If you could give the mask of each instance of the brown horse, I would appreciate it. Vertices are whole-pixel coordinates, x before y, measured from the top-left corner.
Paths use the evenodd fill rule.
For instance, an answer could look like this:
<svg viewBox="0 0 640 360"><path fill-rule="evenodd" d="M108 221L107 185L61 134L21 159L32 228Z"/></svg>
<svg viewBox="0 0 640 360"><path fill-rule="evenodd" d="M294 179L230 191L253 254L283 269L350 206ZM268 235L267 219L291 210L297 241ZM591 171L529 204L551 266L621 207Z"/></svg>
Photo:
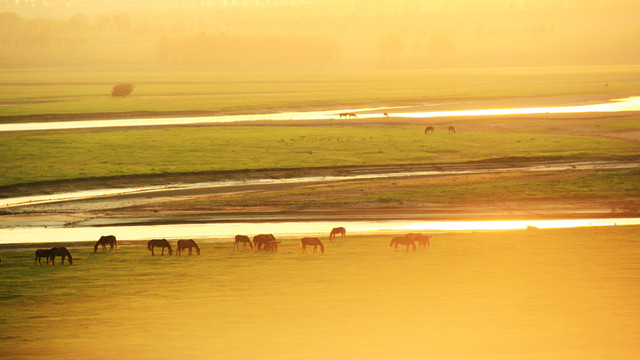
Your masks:
<svg viewBox="0 0 640 360"><path fill-rule="evenodd" d="M65 247L54 247L50 249L51 253L50 254L50 259L51 265L55 265L55 257L59 255L62 259L61 260L61 265L65 265L64 264L65 257L68 257L69 264L71 265L73 260L71 255L67 248Z"/></svg>
<svg viewBox="0 0 640 360"><path fill-rule="evenodd" d="M243 250L246 248L247 242L252 250L253 249L253 245L249 237L244 235L237 235L235 236L234 249L239 249L239 243L243 242Z"/></svg>
<svg viewBox="0 0 640 360"><path fill-rule="evenodd" d="M455 126L449 126L448 128L448 132L451 133L456 133L456 129Z"/></svg>
<svg viewBox="0 0 640 360"><path fill-rule="evenodd" d="M48 266L50 262L51 252L50 248L46 250L44 249L39 249L35 251L35 255L34 266L36 262L41 266L42 266L41 262L41 258L46 258Z"/></svg>
<svg viewBox="0 0 640 360"><path fill-rule="evenodd" d="M163 256L165 247L169 249L168 250L169 255L172 255L172 249L170 243L165 239L153 239L148 242L148 250L152 252L152 256L155 256L154 251L154 247L161 247L162 251L161 256Z"/></svg>
<svg viewBox="0 0 640 360"><path fill-rule="evenodd" d="M415 240L412 239L405 236L397 236L399 237L394 237L391 241L389 247L394 247L395 245L395 251L398 252L398 245L406 245L407 253L409 250L409 246L412 245L413 249L413 251L416 251L416 247Z"/></svg>
<svg viewBox="0 0 640 360"><path fill-rule="evenodd" d="M262 244L264 245L263 251L266 252L278 252L278 244L281 242L274 240L270 240Z"/></svg>
<svg viewBox="0 0 640 360"><path fill-rule="evenodd" d="M186 250L187 249L189 249L189 256L193 255L192 254L192 249L195 248L198 255L200 255L200 249L193 239L189 239L187 240L178 240L177 243L177 247L176 256L181 256L182 252Z"/></svg>
<svg viewBox="0 0 640 360"><path fill-rule="evenodd" d="M267 243L272 241L276 241L275 237L271 234L261 234L254 236L253 241L255 250L258 251L265 251L267 250L263 250L263 246ZM277 250L277 244L276 246L276 252Z"/></svg>
<svg viewBox="0 0 640 360"><path fill-rule="evenodd" d="M340 113L339 116L339 118L357 118L357 115L354 113Z"/></svg>
<svg viewBox="0 0 640 360"><path fill-rule="evenodd" d="M412 239L415 241L417 241L420 247L430 247L430 240L432 236L430 235L424 235L420 233L410 233L405 235L405 237Z"/></svg>
<svg viewBox="0 0 640 360"><path fill-rule="evenodd" d="M316 253L317 251L317 247L320 246L320 249L323 254L324 252L324 246L320 239L316 237L305 237L301 239L301 248L303 253L306 253L306 246L314 246L314 248L313 252Z"/></svg>
<svg viewBox="0 0 640 360"><path fill-rule="evenodd" d="M109 244L110 246L110 252L113 251L114 245L116 248L120 248L119 247L117 243L116 238L114 235L110 235L106 236L101 236L94 246L94 253L97 252L98 247L101 245L103 249L103 252L106 252L106 245Z"/></svg>
<svg viewBox="0 0 640 360"><path fill-rule="evenodd" d="M434 133L435 132L435 128L432 126L427 126L425 129L424 133L426 134L430 133Z"/></svg>
<svg viewBox="0 0 640 360"><path fill-rule="evenodd" d="M335 236L339 234L341 235L341 241L343 241L346 236L346 229L343 227L336 227L331 230L329 238L330 242L332 242L335 240Z"/></svg>

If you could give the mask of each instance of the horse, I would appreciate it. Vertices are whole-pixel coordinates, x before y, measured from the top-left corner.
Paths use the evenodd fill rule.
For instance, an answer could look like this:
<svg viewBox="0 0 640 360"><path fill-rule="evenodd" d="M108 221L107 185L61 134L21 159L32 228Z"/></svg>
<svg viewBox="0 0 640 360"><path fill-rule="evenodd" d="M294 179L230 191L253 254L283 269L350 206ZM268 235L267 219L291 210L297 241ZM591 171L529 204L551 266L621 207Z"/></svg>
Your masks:
<svg viewBox="0 0 640 360"><path fill-rule="evenodd" d="M103 252L106 252L106 245L109 244L110 246L110 252L113 251L114 246L114 244L116 248L120 248L119 247L117 243L116 238L114 235L109 235L107 236L101 236L94 246L94 253L97 252L98 247L101 245L103 249Z"/></svg>
<svg viewBox="0 0 640 360"><path fill-rule="evenodd" d="M68 257L69 264L71 265L73 260L72 261L72 257L70 253L66 247L54 247L50 249L50 261L52 265L55 265L55 257L58 256L62 257L61 261L61 265L65 265L64 264L65 257Z"/></svg>
<svg viewBox="0 0 640 360"><path fill-rule="evenodd" d="M456 129L455 126L449 126L448 128L448 132L450 133L454 133L454 134L456 133Z"/></svg>
<svg viewBox="0 0 640 360"><path fill-rule="evenodd" d="M46 250L44 249L39 249L35 251L35 255L34 266L36 262L41 266L42 266L41 262L41 258L46 258L48 266L50 262L51 250L51 249Z"/></svg>
<svg viewBox="0 0 640 360"><path fill-rule="evenodd" d="M278 250L278 245L280 242L275 240L270 240L266 242L262 245L264 245L263 251L266 252L277 252Z"/></svg>
<svg viewBox="0 0 640 360"><path fill-rule="evenodd" d="M357 118L357 115L354 113L340 113L339 116L339 118Z"/></svg>
<svg viewBox="0 0 640 360"><path fill-rule="evenodd" d="M263 251L262 247L267 243L272 241L276 241L275 237L271 234L261 234L254 236L253 240L254 246L256 251ZM276 246L276 251L277 249L277 244Z"/></svg>
<svg viewBox="0 0 640 360"><path fill-rule="evenodd" d="M434 133L435 132L435 128L432 126L427 126L425 129L424 133L426 134L430 133Z"/></svg>
<svg viewBox="0 0 640 360"><path fill-rule="evenodd" d="M243 242L243 251L246 247L247 242L252 250L253 249L253 245L249 237L244 235L237 235L235 236L234 249L239 249L239 243Z"/></svg>
<svg viewBox="0 0 640 360"><path fill-rule="evenodd" d="M346 235L346 229L343 227L336 227L331 230L329 238L330 242L333 242L335 238L336 235L339 234L341 235L341 241L343 241Z"/></svg>
<svg viewBox="0 0 640 360"><path fill-rule="evenodd" d="M415 241L417 241L420 247L430 247L430 241L429 241L432 236L430 235L424 235L420 233L409 233L404 236L411 239Z"/></svg>
<svg viewBox="0 0 640 360"><path fill-rule="evenodd" d="M186 250L188 247L189 251L189 256L193 255L192 254L192 249L195 248L198 255L200 255L200 249L193 239L189 239L187 240L178 240L177 243L177 249L176 256L181 256L182 252Z"/></svg>
<svg viewBox="0 0 640 360"><path fill-rule="evenodd" d="M412 239L405 236L397 236L399 237L394 237L391 241L389 246L391 247L395 246L395 251L398 252L398 245L406 245L407 253L409 250L409 246L412 245L413 249L413 251L417 251L416 250L415 240Z"/></svg>
<svg viewBox="0 0 640 360"><path fill-rule="evenodd" d="M389 118L389 114L385 112L384 114L383 112L383 116L386 118Z"/></svg>
<svg viewBox="0 0 640 360"><path fill-rule="evenodd" d="M313 245L315 247L314 248L313 252L316 253L317 251L317 247L320 246L320 249L323 254L324 252L324 246L320 239L319 239L315 237L305 237L301 239L301 248L303 253L306 253L306 246L309 245L309 246Z"/></svg>
<svg viewBox="0 0 640 360"><path fill-rule="evenodd" d="M165 239L153 239L148 242L148 250L152 251L152 256L155 256L154 251L154 247L162 247L162 251L161 256L163 256L165 247L169 249L168 250L169 255L172 255L172 249L170 243Z"/></svg>

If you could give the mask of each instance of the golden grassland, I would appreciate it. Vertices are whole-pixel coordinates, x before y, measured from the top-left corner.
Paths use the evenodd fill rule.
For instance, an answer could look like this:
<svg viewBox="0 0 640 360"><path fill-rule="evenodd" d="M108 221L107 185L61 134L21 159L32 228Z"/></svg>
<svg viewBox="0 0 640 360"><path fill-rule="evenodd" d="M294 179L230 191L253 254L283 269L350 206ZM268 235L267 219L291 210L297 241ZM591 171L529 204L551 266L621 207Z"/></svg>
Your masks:
<svg viewBox="0 0 640 360"><path fill-rule="evenodd" d="M33 250L3 250L0 271L0 317L3 329L0 339L2 359L102 359L179 358L208 359L290 359L363 358L529 359L552 358L575 359L633 358L637 352L637 339L640 334L640 270L638 266L640 226L621 227L434 233L430 249L397 253L388 246L391 235L348 236L344 243L330 243L325 239L325 254L301 254L298 239L283 239L279 254L234 251L230 242L201 243L202 255L189 257L152 257L144 246L125 245L111 253L93 253L93 248L72 248L73 265L36 267L33 263ZM266 230L278 236L276 227Z"/></svg>

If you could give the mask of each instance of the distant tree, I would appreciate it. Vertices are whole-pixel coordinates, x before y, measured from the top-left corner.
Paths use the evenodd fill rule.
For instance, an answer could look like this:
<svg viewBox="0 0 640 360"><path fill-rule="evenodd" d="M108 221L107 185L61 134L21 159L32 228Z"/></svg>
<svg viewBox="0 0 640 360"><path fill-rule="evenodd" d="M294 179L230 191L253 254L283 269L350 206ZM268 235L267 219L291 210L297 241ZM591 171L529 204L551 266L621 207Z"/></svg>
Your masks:
<svg viewBox="0 0 640 360"><path fill-rule="evenodd" d="M115 97L116 96L125 97L130 95L134 88L134 84L124 83L119 83L114 86L112 90L111 95Z"/></svg>

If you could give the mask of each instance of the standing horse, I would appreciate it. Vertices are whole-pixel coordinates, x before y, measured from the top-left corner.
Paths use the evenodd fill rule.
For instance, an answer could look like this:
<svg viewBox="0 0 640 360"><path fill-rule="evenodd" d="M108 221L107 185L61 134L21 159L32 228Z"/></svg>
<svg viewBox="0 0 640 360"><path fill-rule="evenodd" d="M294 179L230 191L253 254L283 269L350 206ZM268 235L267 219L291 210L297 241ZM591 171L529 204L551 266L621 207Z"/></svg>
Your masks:
<svg viewBox="0 0 640 360"><path fill-rule="evenodd" d="M397 236L399 237L394 237L391 241L389 246L391 247L395 246L395 251L398 252L398 245L406 245L407 253L409 250L409 246L412 245L413 249L413 251L417 251L416 250L415 240L412 239L405 236Z"/></svg>
<svg viewBox="0 0 640 360"><path fill-rule="evenodd" d="M341 241L343 241L346 235L346 229L343 227L336 227L331 230L329 238L330 242L332 242L335 240L335 236L338 234L342 235L341 236Z"/></svg>
<svg viewBox="0 0 640 360"><path fill-rule="evenodd" d="M432 126L427 126L425 129L424 133L426 134L430 133L434 133L435 132L435 128Z"/></svg>
<svg viewBox="0 0 640 360"><path fill-rule="evenodd" d="M315 247L314 248L313 252L316 253L317 251L317 247L320 246L320 249L323 254L324 252L324 246L322 242L316 237L305 237L301 239L301 248L303 253L306 253L306 246L309 245L309 246L313 245Z"/></svg>
<svg viewBox="0 0 640 360"><path fill-rule="evenodd" d="M415 241L417 241L420 247L430 247L430 241L429 241L432 236L430 235L424 235L420 233L409 233L404 236L411 239Z"/></svg>
<svg viewBox="0 0 640 360"><path fill-rule="evenodd" d="M280 242L275 240L270 240L262 244L264 245L263 251L266 252L278 252L278 245Z"/></svg>
<svg viewBox="0 0 640 360"><path fill-rule="evenodd" d="M182 252L186 250L188 247L189 251L189 256L193 255L192 254L192 249L195 248L198 255L200 255L200 249L193 239L189 239L187 240L178 240L177 243L177 249L176 256L181 256Z"/></svg>
<svg viewBox="0 0 640 360"><path fill-rule="evenodd" d="M41 262L41 258L46 258L48 266L50 262L51 250L49 249L47 250L43 249L39 249L35 251L35 255L34 266L36 262L41 266L42 266Z"/></svg>
<svg viewBox="0 0 640 360"><path fill-rule="evenodd" d="M254 236L253 241L255 248L256 251L263 251L263 246L267 243L272 241L276 241L275 237L271 234L261 234ZM277 244L276 246L276 251L277 249Z"/></svg>
<svg viewBox="0 0 640 360"><path fill-rule="evenodd" d="M449 126L448 128L448 132L450 133L454 133L454 134L456 133L456 129L455 126Z"/></svg>
<svg viewBox="0 0 640 360"><path fill-rule="evenodd" d="M154 251L154 247L161 247L162 251L161 256L163 256L165 247L169 249L168 250L169 255L172 255L172 249L170 243L165 239L153 239L148 242L148 250L152 251L152 256L155 256Z"/></svg>
<svg viewBox="0 0 640 360"><path fill-rule="evenodd" d="M253 249L253 245L249 237L244 235L237 235L235 236L234 249L239 249L239 243L243 242L243 250L246 248L247 242L252 250Z"/></svg>
<svg viewBox="0 0 640 360"><path fill-rule="evenodd" d="M110 252L113 251L114 245L116 248L120 248L119 247L117 243L116 238L114 235L110 235L106 236L101 236L94 246L94 253L97 252L98 247L101 245L103 249L103 252L106 252L106 245L109 244L110 246Z"/></svg>
<svg viewBox="0 0 640 360"><path fill-rule="evenodd" d="M61 265L65 265L64 264L65 257L68 257L69 264L71 265L73 260L71 255L67 248L65 247L54 247L50 249L51 253L50 254L50 261L52 265L55 265L55 257L59 255L62 259L61 260Z"/></svg>

